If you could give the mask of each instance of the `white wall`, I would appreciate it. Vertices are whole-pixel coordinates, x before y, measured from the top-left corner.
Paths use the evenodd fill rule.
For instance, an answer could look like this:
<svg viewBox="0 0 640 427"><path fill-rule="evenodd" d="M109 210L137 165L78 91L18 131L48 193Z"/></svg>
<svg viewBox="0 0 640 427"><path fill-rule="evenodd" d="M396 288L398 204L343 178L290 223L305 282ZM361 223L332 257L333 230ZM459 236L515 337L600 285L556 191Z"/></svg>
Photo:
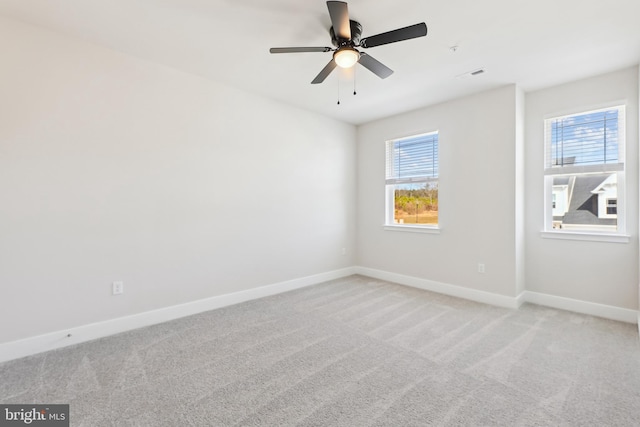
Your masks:
<svg viewBox="0 0 640 427"><path fill-rule="evenodd" d="M0 26L0 343L186 302L344 268L354 264L355 127L239 91L204 79L1 18ZM125 295L110 296L112 280L125 282Z"/></svg>
<svg viewBox="0 0 640 427"><path fill-rule="evenodd" d="M526 262L525 213L525 129L526 97L523 89L517 88L515 101L516 105L515 117L516 131L515 164L515 245L516 267L516 295L519 295L526 290Z"/></svg>
<svg viewBox="0 0 640 427"><path fill-rule="evenodd" d="M511 297L516 297L522 276L515 268L522 267L515 259L523 256L523 243L516 240L516 220L522 225L522 208L517 207L516 190L524 184L516 169L522 150L516 151L518 144L522 147L522 137L517 136L517 116L522 114L521 94L514 84L502 88L363 125L358 130L358 196L357 217L358 265L364 267ZM435 130L439 130L440 152L440 189L439 200L441 235L423 234L384 230L385 140ZM486 267L486 274L478 273L478 262L483 262Z"/></svg>
<svg viewBox="0 0 640 427"><path fill-rule="evenodd" d="M357 265L514 298L525 290L631 309L638 308L638 67L525 95L513 85L363 125L356 128L181 72L0 18L0 294L0 343ZM630 244L542 240L542 120L545 114L626 98L627 102L627 191ZM431 130L440 130L440 235L384 231L384 141ZM113 280L125 281L125 295L112 298L109 288ZM478 261L486 264L486 274L477 273Z"/></svg>
<svg viewBox="0 0 640 427"><path fill-rule="evenodd" d="M635 310L638 306L638 145L638 68L634 67L616 72L526 94L526 197L525 202L526 216L526 287L530 291ZM610 243L543 239L539 233L543 228L543 181L544 119L546 115L567 113L596 108L604 104L617 101L626 101L626 198L627 230L631 237L631 243Z"/></svg>

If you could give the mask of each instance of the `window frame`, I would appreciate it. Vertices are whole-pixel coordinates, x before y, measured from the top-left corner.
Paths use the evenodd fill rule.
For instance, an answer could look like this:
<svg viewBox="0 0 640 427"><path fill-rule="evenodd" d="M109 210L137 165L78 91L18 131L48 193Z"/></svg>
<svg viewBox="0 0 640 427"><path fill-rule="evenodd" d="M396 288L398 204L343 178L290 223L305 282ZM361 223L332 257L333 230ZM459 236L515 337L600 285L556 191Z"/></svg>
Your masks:
<svg viewBox="0 0 640 427"><path fill-rule="evenodd" d="M625 183L626 167L625 163L626 139L626 101L617 102L598 106L594 108L581 108L559 114L548 115L544 117L544 141L543 160L544 196L543 210L544 220L541 234L543 238L597 241L628 243L631 237L626 234L626 187ZM601 218L617 218L616 230L596 229L578 229L570 230L555 227L553 217L553 196L554 188L553 181L554 177L587 175L597 173L607 173L616 174L617 182L617 214L605 216ZM566 165L562 166L554 165L550 161L551 139L551 132L549 128L554 120L566 117L585 115L613 109L618 109L618 163L605 163L586 165Z"/></svg>
<svg viewBox="0 0 640 427"><path fill-rule="evenodd" d="M436 234L440 232L439 186L440 178L440 133L438 129L430 131L417 133L391 139L385 141L385 207L384 230L397 231ZM428 137L436 134L436 146L437 176L425 175L401 179L402 182L390 183L389 170L389 160L390 145L400 141L423 137ZM409 184L428 184L435 183L438 185L438 224L431 224L395 223L395 190L397 186Z"/></svg>
<svg viewBox="0 0 640 427"><path fill-rule="evenodd" d="M618 198L617 197L613 198L614 197L610 198L605 198L605 206L606 214L605 212L606 217L617 217L617 202ZM610 208L611 209L615 210L615 212L610 212Z"/></svg>

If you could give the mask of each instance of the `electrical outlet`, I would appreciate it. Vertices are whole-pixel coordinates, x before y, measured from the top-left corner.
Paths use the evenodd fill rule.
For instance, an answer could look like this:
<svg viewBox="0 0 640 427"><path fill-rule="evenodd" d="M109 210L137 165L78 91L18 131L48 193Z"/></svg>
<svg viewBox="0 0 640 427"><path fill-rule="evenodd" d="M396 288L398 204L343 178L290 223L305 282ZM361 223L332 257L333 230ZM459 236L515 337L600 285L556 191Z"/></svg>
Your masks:
<svg viewBox="0 0 640 427"><path fill-rule="evenodd" d="M118 295L123 294L124 290L124 283L121 281L116 281L112 283L112 295Z"/></svg>
<svg viewBox="0 0 640 427"><path fill-rule="evenodd" d="M483 263L478 263L478 273L485 273L485 264Z"/></svg>

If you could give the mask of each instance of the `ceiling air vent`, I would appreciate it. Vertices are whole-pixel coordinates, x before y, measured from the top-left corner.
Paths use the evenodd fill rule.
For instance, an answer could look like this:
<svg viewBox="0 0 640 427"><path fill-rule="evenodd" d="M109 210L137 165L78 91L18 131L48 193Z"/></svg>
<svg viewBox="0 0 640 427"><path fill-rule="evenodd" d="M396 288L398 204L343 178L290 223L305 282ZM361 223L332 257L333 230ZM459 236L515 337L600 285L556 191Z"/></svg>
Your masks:
<svg viewBox="0 0 640 427"><path fill-rule="evenodd" d="M485 73L485 69L484 68L480 68L478 69L461 74L455 77L458 78L464 78L473 76L477 76Z"/></svg>

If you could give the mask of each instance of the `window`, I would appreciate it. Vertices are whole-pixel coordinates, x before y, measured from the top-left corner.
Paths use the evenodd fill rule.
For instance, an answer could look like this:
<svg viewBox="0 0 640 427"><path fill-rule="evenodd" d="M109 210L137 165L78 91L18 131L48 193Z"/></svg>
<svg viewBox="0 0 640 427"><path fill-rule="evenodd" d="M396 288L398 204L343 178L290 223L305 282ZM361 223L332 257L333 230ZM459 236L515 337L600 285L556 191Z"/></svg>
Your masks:
<svg viewBox="0 0 640 427"><path fill-rule="evenodd" d="M438 143L438 131L399 139L387 141L386 146L386 224L390 225L434 228L438 227L438 182L439 166Z"/></svg>
<svg viewBox="0 0 640 427"><path fill-rule="evenodd" d="M545 120L545 191L547 203L545 205L545 230L623 234L624 230L623 206L624 202L624 124L625 110L623 106L552 118Z"/></svg>

